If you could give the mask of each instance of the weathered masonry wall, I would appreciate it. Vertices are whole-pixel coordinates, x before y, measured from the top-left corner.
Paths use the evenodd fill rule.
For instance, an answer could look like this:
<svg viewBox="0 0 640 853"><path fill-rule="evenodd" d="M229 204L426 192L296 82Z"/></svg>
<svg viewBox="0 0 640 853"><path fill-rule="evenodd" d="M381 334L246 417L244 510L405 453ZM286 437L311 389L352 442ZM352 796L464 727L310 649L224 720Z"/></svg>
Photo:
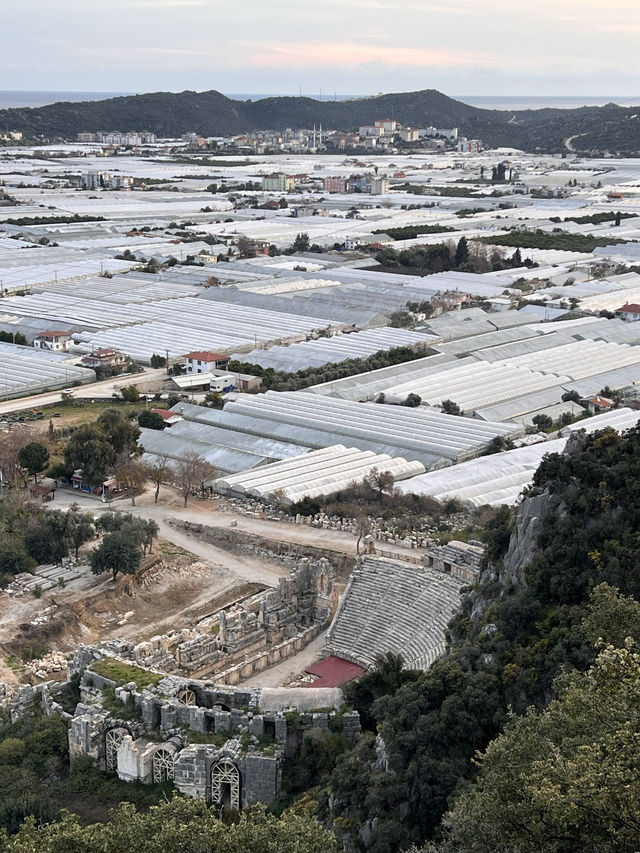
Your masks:
<svg viewBox="0 0 640 853"><path fill-rule="evenodd" d="M243 808L258 802L269 802L278 795L281 785L281 767L285 751L295 750L300 733L315 727L340 731L351 741L361 732L358 712L342 712L342 692L338 689L237 688L167 675L155 685L139 690L133 682L122 685L93 671L92 665L103 656L127 669L127 660L114 656L113 647L120 648L123 644L118 641L100 647L80 647L71 663L69 672L82 674L80 687L83 700L70 720L69 737L70 756L88 755L107 771L115 773L125 781L157 782L170 781L185 795L201 797L214 804L227 808ZM113 690L123 709L122 715L108 711L100 705L104 689ZM332 711L304 711L314 703L319 707L337 709Z"/></svg>
<svg viewBox="0 0 640 853"><path fill-rule="evenodd" d="M299 561L288 578L280 578L278 587L256 594L243 602L220 612L211 622L207 630L184 629L153 638L137 645L123 644L118 653L139 665L174 674L188 674L194 676L215 675L216 679L231 684L236 684L269 667L296 654L318 635L329 622L337 603L337 594L333 588L333 567L324 558L313 562L305 558Z"/></svg>
<svg viewBox="0 0 640 853"><path fill-rule="evenodd" d="M302 556L313 562L324 558L332 564L338 577L346 578L354 566L354 558L332 550L296 543L278 542L253 534L230 528L213 527L201 524L171 518L166 520L173 526L198 539L232 552L293 565L297 563Z"/></svg>

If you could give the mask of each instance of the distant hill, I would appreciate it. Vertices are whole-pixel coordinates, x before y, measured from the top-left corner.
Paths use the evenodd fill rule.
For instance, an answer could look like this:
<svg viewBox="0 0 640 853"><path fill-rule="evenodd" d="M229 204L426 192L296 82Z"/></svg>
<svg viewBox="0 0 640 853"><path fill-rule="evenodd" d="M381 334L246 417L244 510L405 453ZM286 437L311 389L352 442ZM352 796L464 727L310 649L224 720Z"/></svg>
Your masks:
<svg viewBox="0 0 640 853"><path fill-rule="evenodd" d="M216 91L171 93L161 92L84 102L61 102L37 108L0 109L0 129L20 130L29 138L73 138L80 131L147 129L161 136L177 136L194 130L206 136L238 134L254 130L311 127L315 124L340 130L351 130L380 118L393 118L406 125L419 126L459 127L464 136L483 139L486 145L515 147L530 151L558 152L566 149L565 140L572 139L571 144L576 151L587 152L609 151L632 154L640 153L640 107L620 107L614 104L598 107L512 111L486 110L471 106L431 89L414 92L389 94L345 101L320 101L302 97L276 97L255 101L235 101Z"/></svg>

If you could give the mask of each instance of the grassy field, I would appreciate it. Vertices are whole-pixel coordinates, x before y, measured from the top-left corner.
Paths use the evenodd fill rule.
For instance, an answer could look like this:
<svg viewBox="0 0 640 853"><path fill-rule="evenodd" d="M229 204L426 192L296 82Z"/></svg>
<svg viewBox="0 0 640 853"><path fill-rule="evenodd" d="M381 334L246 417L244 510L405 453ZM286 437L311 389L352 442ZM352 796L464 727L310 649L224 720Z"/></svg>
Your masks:
<svg viewBox="0 0 640 853"><path fill-rule="evenodd" d="M49 420L51 419L55 429L94 422L105 409L116 406L126 416L140 413L146 406L144 401L137 403L125 403L117 400L105 399L107 400L79 401L70 404L56 403L36 408L44 414L44 419L26 422L32 423L44 430L48 429ZM19 417L34 411L32 407L26 407L23 411L14 413L14 417Z"/></svg>

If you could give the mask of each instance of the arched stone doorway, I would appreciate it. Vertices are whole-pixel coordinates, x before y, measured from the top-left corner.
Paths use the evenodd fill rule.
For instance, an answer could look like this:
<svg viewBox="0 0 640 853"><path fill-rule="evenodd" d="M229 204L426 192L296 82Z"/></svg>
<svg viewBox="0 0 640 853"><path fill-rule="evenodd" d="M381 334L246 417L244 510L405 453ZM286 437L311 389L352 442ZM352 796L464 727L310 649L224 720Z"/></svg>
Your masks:
<svg viewBox="0 0 640 853"><path fill-rule="evenodd" d="M189 706L195 706L198 704L197 700L197 696L193 690L189 688L185 688L179 692L177 697L179 702L184 705Z"/></svg>
<svg viewBox="0 0 640 853"><path fill-rule="evenodd" d="M224 759L213 766L211 772L211 800L213 804L221 806L225 811L234 809L239 811L240 807L240 777L238 769L234 763L228 759Z"/></svg>
<svg viewBox="0 0 640 853"><path fill-rule="evenodd" d="M117 772L118 766L118 750L123 741L124 737L130 733L124 727L109 729L105 735L105 767L108 772Z"/></svg>
<svg viewBox="0 0 640 853"><path fill-rule="evenodd" d="M153 779L154 783L160 783L168 781L173 781L174 777L174 753L166 749L160 748L155 751L153 758Z"/></svg>

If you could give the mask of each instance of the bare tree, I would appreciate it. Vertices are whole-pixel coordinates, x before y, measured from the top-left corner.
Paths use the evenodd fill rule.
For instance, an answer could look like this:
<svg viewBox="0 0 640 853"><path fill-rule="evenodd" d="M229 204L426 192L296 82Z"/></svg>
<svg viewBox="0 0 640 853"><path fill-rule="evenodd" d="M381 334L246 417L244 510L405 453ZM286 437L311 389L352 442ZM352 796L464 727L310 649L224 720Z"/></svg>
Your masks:
<svg viewBox="0 0 640 853"><path fill-rule="evenodd" d="M217 473L216 468L192 450L181 456L181 458L174 467L178 487L184 499L184 507L187 506L188 499L196 485L200 487L204 496L206 483L216 477Z"/></svg>
<svg viewBox="0 0 640 853"><path fill-rule="evenodd" d="M115 469L115 476L118 483L126 486L128 490L132 505L135 506L135 494L142 491L149 476L147 466L137 458L130 456L127 452L123 452L116 460Z"/></svg>
<svg viewBox="0 0 640 853"><path fill-rule="evenodd" d="M33 430L27 426L15 426L7 432L0 432L0 480L7 483L15 485L17 481L18 477L21 473L19 461L19 452L32 441Z"/></svg>
<svg viewBox="0 0 640 853"><path fill-rule="evenodd" d="M197 481L199 486L200 486L202 497L205 496L207 484L218 477L218 471L213 465L200 457L196 470Z"/></svg>
<svg viewBox="0 0 640 853"><path fill-rule="evenodd" d="M390 471L381 471L377 468L373 467L368 475L364 478L365 484L377 492L378 501L382 499L384 493L393 494L395 479L393 475Z"/></svg>
<svg viewBox="0 0 640 853"><path fill-rule="evenodd" d="M356 526L357 540L356 547L358 556L360 553L360 546L362 539L371 533L371 524L370 519L366 514L361 514L355 517Z"/></svg>
<svg viewBox="0 0 640 853"><path fill-rule="evenodd" d="M171 470L169 464L169 458L165 455L157 455L152 462L147 465L148 478L155 485L154 503L157 504L161 485L171 477Z"/></svg>
<svg viewBox="0 0 640 853"><path fill-rule="evenodd" d="M270 493L270 497L272 502L278 509L282 509L284 506L287 498L286 495L286 490L283 488L277 488Z"/></svg>

